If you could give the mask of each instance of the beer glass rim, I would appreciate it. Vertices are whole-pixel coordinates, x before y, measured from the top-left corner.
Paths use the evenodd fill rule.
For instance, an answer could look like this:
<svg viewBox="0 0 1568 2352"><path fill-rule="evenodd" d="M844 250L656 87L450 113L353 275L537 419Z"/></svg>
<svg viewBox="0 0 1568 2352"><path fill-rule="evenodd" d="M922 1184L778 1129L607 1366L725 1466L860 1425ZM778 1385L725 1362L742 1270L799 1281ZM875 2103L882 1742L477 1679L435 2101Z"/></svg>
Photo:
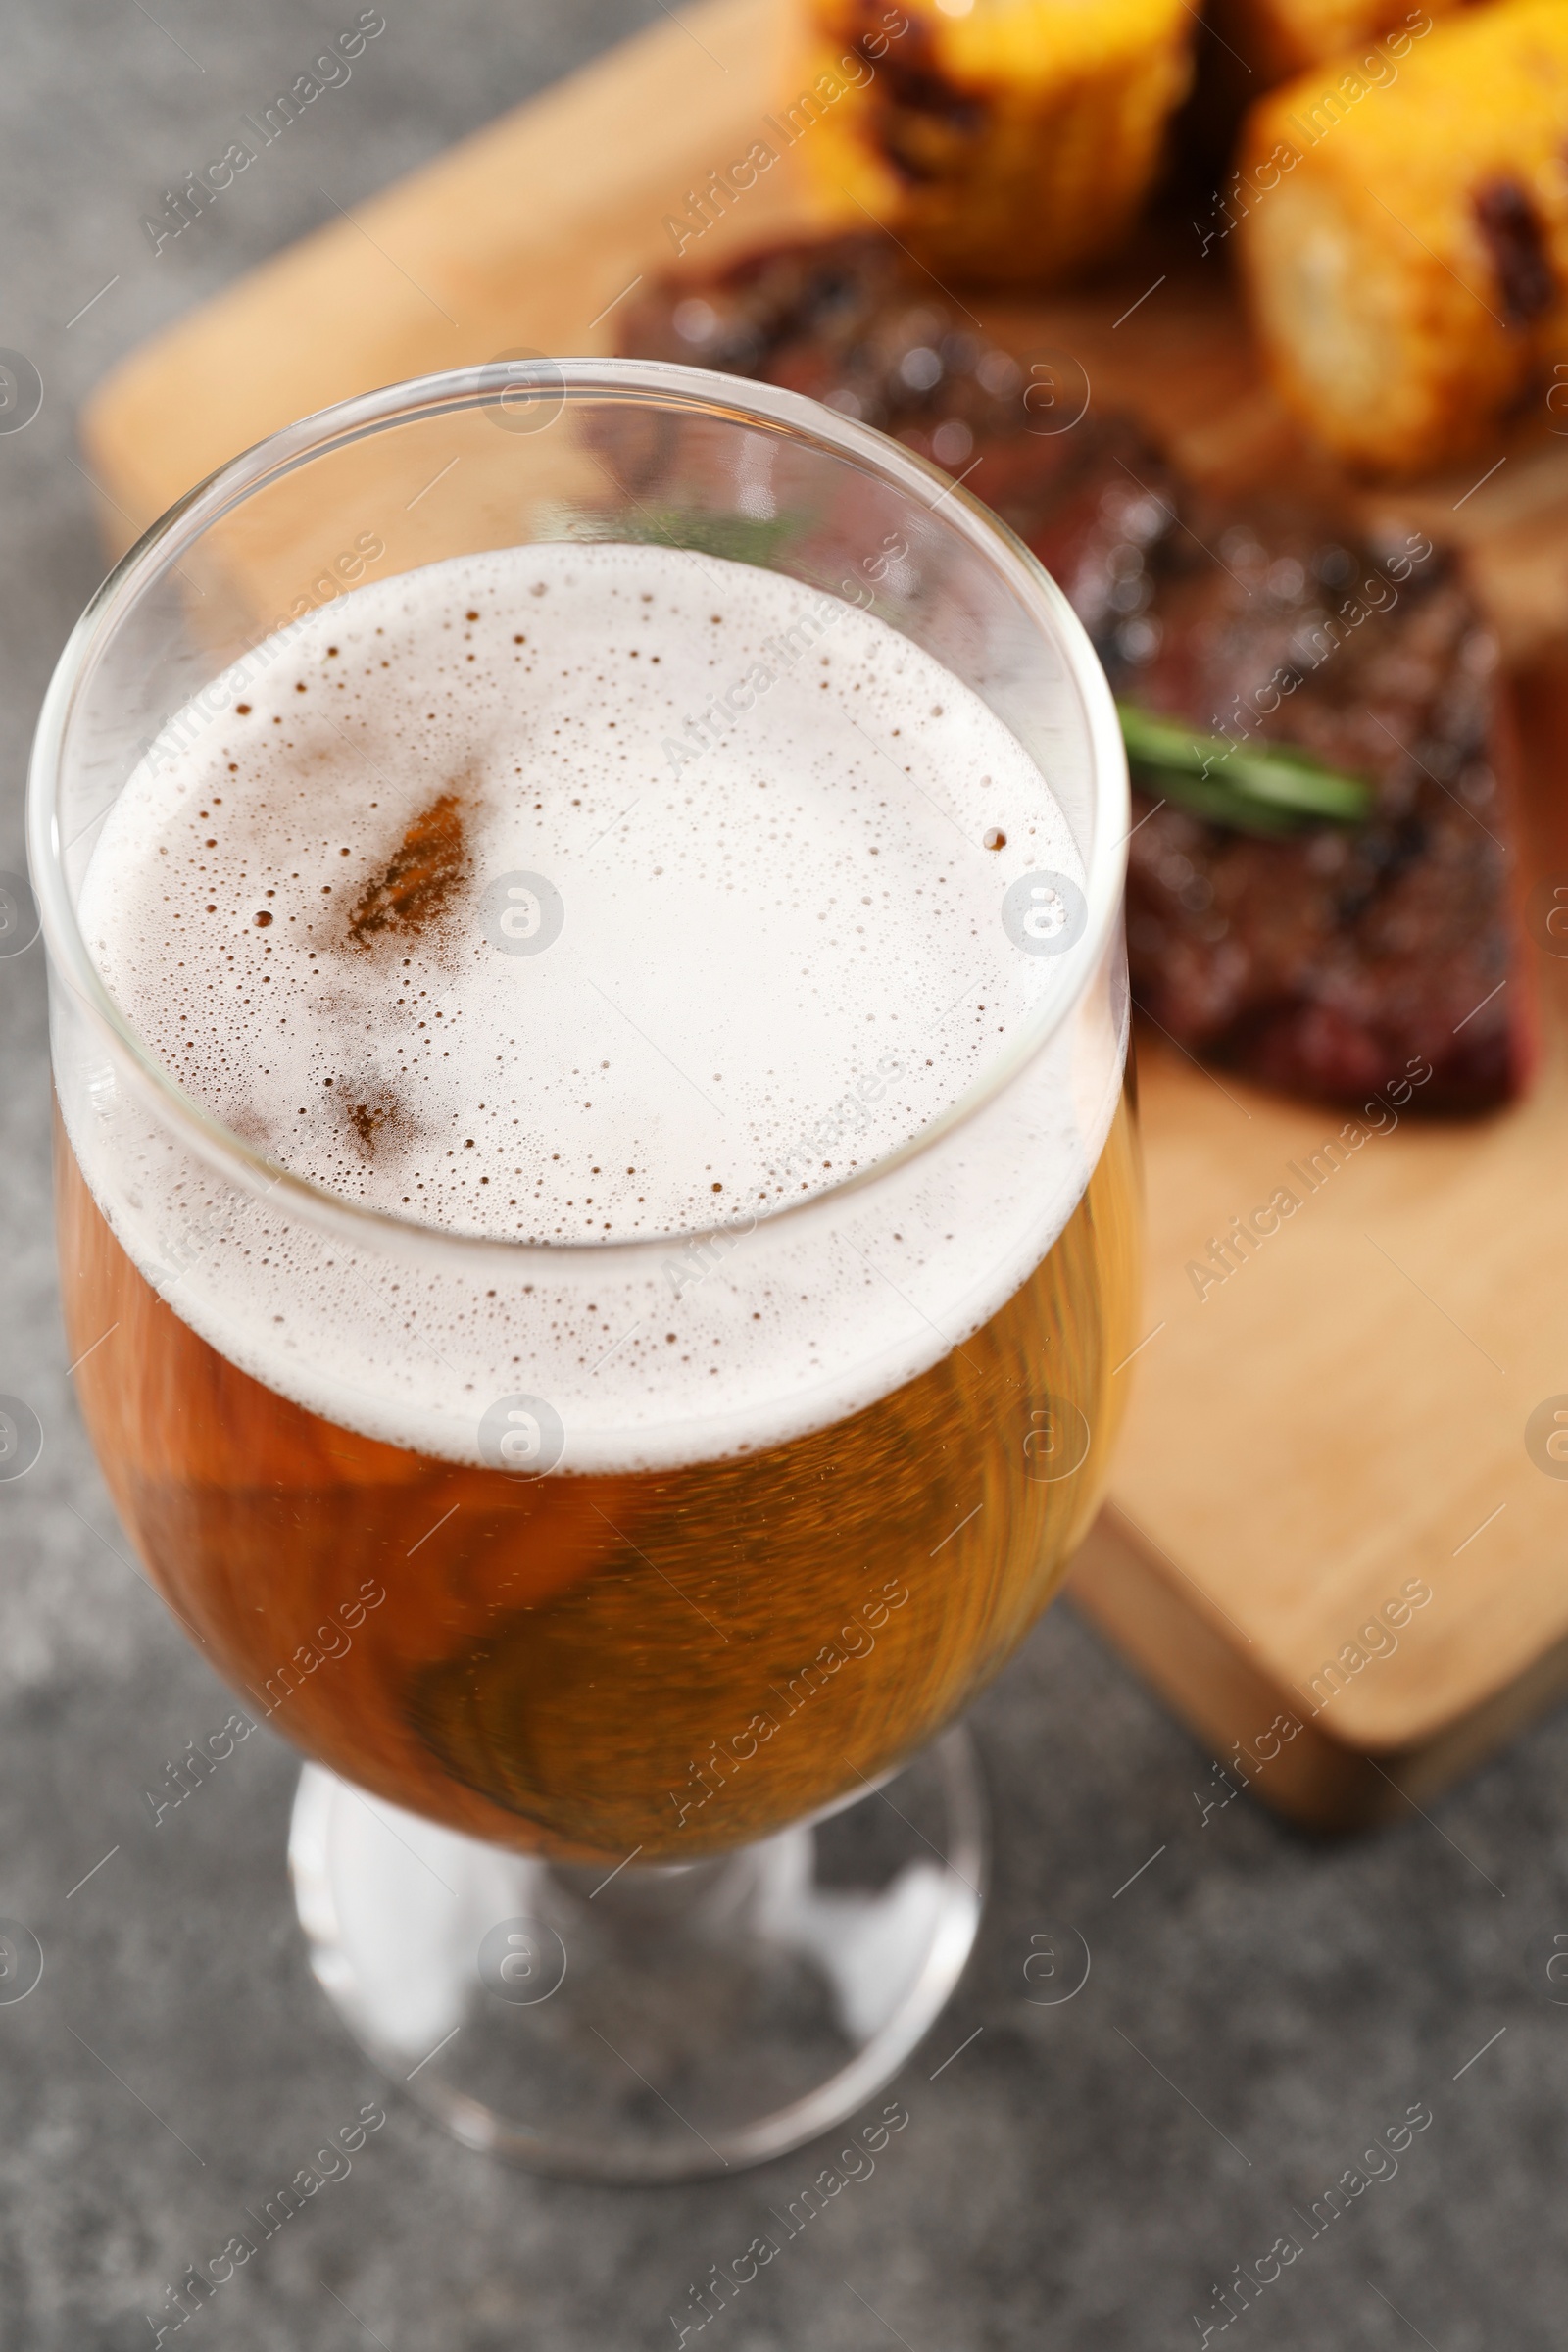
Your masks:
<svg viewBox="0 0 1568 2352"><path fill-rule="evenodd" d="M764 1212L769 1226L810 1222L825 1204L874 1187L895 1169L927 1153L1003 1093L1074 1014L1111 945L1120 916L1129 822L1127 763L1114 700L1087 633L1062 590L1013 532L959 482L889 436L799 393L718 371L654 360L544 358L484 363L409 379L334 403L262 439L210 473L172 505L123 555L92 596L60 654L41 708L30 760L27 799L28 853L43 937L52 967L119 1052L155 1106L223 1176L318 1225L396 1248L424 1243L481 1263L595 1261L664 1248L724 1228L710 1223L687 1233L564 1242L466 1233L354 1200L272 1160L187 1094L126 1017L98 971L81 930L67 874L58 801L69 732L79 693L99 652L149 586L211 527L260 491L319 459L394 427L531 397L612 401L703 416L790 437L870 475L947 519L979 557L1004 577L1044 641L1054 646L1079 698L1088 737L1093 838L1085 855L1087 924L1078 946L1075 984L1054 996L950 1105L893 1151L805 1199Z"/></svg>

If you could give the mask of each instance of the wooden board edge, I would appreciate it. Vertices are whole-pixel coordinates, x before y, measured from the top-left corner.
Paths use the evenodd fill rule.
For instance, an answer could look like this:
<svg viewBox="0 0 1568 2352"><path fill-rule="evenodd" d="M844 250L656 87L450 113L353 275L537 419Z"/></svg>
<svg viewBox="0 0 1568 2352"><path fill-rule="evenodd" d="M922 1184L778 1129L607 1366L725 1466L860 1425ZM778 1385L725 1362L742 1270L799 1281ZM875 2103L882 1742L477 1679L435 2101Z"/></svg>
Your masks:
<svg viewBox="0 0 1568 2352"><path fill-rule="evenodd" d="M1136 1669L1222 1766L1240 1750L1252 1757L1279 1715L1299 1721L1303 1713L1297 1694L1247 1656L1241 1632L1226 1628L1196 1588L1184 1589L1112 1505L1106 1504L1077 1556L1067 1590L1078 1609ZM1376 1810L1368 1773L1355 1753L1309 1722L1267 1762L1254 1762L1248 1777L1255 1794L1289 1818L1312 1829L1340 1831L1369 1826Z"/></svg>
<svg viewBox="0 0 1568 2352"><path fill-rule="evenodd" d="M1106 1504L1078 1554L1066 1592L1078 1610L1130 1662L1222 1767L1278 1814L1302 1828L1335 1836L1366 1831L1404 1817L1410 1808L1441 1794L1568 1691L1568 1640L1559 1642L1509 1683L1469 1711L1406 1745L1374 1750L1339 1740L1309 1718L1297 1691L1245 1653L1239 1634L1222 1623L1198 1592L1180 1590L1175 1573L1154 1555L1112 1504ZM1281 1715L1301 1727L1271 1755L1259 1756ZM1198 1795L1218 1793L1217 1780Z"/></svg>

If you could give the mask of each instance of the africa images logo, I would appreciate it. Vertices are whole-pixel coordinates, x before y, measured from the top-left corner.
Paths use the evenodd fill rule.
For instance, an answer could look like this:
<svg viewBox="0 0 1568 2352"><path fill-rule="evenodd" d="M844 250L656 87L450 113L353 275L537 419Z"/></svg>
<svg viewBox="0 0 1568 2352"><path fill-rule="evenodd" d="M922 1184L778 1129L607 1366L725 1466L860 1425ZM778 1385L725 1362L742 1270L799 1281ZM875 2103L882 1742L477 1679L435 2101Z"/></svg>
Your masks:
<svg viewBox="0 0 1568 2352"><path fill-rule="evenodd" d="M517 1478L543 1478L559 1464L564 1449L564 1429L560 1415L546 1399L521 1394L497 1399L481 1417L478 1434L480 1456L486 1467Z"/></svg>

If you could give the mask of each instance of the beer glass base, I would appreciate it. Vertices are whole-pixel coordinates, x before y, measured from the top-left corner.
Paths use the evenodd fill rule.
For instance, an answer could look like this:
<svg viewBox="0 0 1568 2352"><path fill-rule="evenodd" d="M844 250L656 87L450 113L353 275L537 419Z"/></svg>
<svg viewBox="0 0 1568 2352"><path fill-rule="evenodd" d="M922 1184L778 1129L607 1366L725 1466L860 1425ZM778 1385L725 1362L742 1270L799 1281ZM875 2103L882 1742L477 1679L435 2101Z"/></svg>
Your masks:
<svg viewBox="0 0 1568 2352"><path fill-rule="evenodd" d="M715 1860L644 1869L632 1859L612 1873L556 1865L471 1839L367 1796L319 1766L305 1766L293 1810L289 1865L315 1975L354 2035L379 2066L466 2145L546 2173L641 2183L719 2174L783 2155L852 2116L893 2077L938 2017L959 1978L978 1932L987 1864L985 1799L971 1738L955 1727L894 1778L825 1816Z"/></svg>

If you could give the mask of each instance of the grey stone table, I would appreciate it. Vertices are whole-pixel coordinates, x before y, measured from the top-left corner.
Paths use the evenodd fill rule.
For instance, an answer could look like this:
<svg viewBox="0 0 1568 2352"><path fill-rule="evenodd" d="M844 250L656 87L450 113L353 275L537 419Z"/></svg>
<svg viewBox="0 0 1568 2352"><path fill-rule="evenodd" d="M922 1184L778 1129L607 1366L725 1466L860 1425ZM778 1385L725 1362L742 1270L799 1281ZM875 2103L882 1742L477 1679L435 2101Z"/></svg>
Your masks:
<svg viewBox="0 0 1568 2352"><path fill-rule="evenodd" d="M999 1817L997 1890L975 1962L949 2016L898 2084L910 2125L694 2342L740 2352L1173 2347L1225 2339L1264 2347L1547 2347L1568 2328L1561 2169L1568 2146L1568 1991L1546 1970L1568 1928L1568 1719L1550 1720L1463 1790L1370 1842L1321 1850L1239 1801L1205 1816L1211 1764L1064 1608L1048 1617L975 1716ZM0 2009L0 2352L135 2352L187 2262L209 2259L381 2085L345 2042L307 1974L283 1878L293 1758L264 1732L156 1829L141 1793L186 1742L222 1723L227 1699L137 1575L98 1479L69 1390L51 1258L43 969L38 947L0 964L0 1389L28 1399L46 1433L37 1467L0 1493L0 1914L26 1922L47 1954L37 1990ZM0 868L21 864L24 753L52 659L100 570L73 411L121 352L327 215L376 188L659 11L662 0L384 0L388 27L331 102L156 259L137 223L235 114L267 100L355 10L284 0L0 0L0 345L28 354L45 383L36 420L0 442ZM468 2155L390 2092L386 2126L170 2343L316 2352L594 2352L672 2346L689 2292L810 2180L837 2143L712 2186L613 2193L537 2180ZM1090 1983L1065 2005L1031 2004L1030 1936L1073 1931L1092 1948ZM1301 2249L1221 2338L1214 2289L1284 2237ZM1363 2151L1412 2107L1431 2121L1367 2182ZM1358 2165L1363 2185L1335 2220L1311 2217L1326 2188Z"/></svg>

